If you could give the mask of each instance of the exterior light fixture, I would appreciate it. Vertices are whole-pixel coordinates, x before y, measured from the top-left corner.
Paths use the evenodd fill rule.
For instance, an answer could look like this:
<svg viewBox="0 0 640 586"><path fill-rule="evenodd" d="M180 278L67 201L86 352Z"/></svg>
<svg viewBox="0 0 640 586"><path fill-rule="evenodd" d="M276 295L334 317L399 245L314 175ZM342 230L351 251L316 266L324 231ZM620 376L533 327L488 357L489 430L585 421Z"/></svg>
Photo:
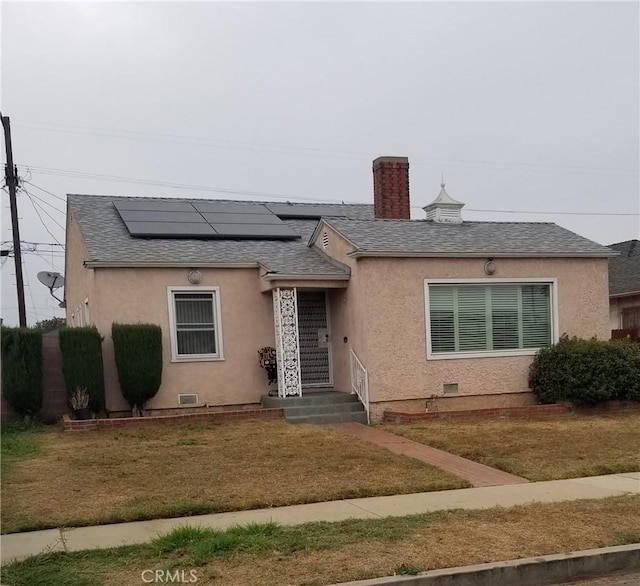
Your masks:
<svg viewBox="0 0 640 586"><path fill-rule="evenodd" d="M188 274L188 281L192 284L199 284L202 280L202 274L200 271L196 270L191 270Z"/></svg>
<svg viewBox="0 0 640 586"><path fill-rule="evenodd" d="M496 268L496 264L492 258L489 258L485 264L484 267L484 272L488 275L492 275L496 272L497 266Z"/></svg>

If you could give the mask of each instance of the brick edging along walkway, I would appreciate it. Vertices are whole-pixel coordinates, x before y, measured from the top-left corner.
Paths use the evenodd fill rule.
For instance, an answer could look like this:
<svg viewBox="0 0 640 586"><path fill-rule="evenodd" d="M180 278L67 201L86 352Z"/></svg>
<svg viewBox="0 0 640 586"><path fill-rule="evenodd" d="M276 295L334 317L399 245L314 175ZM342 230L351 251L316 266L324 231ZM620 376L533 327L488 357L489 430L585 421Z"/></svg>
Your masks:
<svg viewBox="0 0 640 586"><path fill-rule="evenodd" d="M410 413L390 411L384 411L384 423L406 423L442 419L501 418L514 418L536 416L573 415L580 415L601 414L632 410L640 410L640 401L609 401L604 403L592 406L576 406L570 403L535 405L516 407L492 408L452 411L433 411L414 413Z"/></svg>
<svg viewBox="0 0 640 586"><path fill-rule="evenodd" d="M257 419L276 419L283 418L283 410L279 407L269 409L252 409L214 412L190 413L171 415L139 417L109 418L82 420L73 420L66 414L62 417L64 431L88 431L98 429L108 429L116 427L137 427L149 425L181 423L191 423L203 421L215 422Z"/></svg>
<svg viewBox="0 0 640 586"><path fill-rule="evenodd" d="M461 457L384 431L357 423L343 423L334 425L336 429L343 433L375 444L396 453L421 460L426 463L440 468L468 481L475 487L481 487L528 483L528 480L511 474Z"/></svg>

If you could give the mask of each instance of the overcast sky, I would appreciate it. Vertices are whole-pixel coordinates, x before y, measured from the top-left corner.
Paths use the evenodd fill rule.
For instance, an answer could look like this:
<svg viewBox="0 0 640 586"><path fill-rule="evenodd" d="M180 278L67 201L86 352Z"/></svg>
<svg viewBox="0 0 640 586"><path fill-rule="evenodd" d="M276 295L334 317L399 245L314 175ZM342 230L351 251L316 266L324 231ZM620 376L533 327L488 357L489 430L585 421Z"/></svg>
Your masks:
<svg viewBox="0 0 640 586"><path fill-rule="evenodd" d="M640 237L639 132L639 2L212 3L2 3L2 114L11 118L15 159L26 188L18 197L22 241L64 245L64 194L77 193L217 198L372 202L371 160L380 154L410 157L412 217L424 217L420 208L437 196L442 173L451 196L466 203L465 220L553 221L603 245ZM64 270L62 247L39 245L24 255L28 323L64 313L36 278L38 270ZM12 257L2 267L2 316L7 324L18 322ZM7 193L2 194L2 241L11 240Z"/></svg>

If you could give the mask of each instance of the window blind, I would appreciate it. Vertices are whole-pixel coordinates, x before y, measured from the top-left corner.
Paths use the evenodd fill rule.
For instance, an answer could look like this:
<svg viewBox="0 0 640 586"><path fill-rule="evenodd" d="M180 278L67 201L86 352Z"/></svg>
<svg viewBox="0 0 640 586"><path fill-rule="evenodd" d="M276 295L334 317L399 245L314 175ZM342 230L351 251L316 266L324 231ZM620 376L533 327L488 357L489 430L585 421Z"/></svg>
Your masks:
<svg viewBox="0 0 640 586"><path fill-rule="evenodd" d="M433 353L469 352L535 348L549 346L551 341L550 284L510 284L482 285L429 285L429 304L431 345Z"/></svg>
<svg viewBox="0 0 640 586"><path fill-rule="evenodd" d="M217 353L216 332L214 318L214 293L174 293L176 338L178 355L200 355Z"/></svg>

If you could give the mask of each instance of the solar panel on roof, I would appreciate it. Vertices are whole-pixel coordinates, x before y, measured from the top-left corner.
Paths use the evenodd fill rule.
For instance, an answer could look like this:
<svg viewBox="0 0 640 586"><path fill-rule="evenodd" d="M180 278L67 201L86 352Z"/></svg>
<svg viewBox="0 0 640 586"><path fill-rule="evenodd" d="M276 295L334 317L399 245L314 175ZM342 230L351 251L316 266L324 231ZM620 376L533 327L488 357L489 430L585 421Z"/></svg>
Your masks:
<svg viewBox="0 0 640 586"><path fill-rule="evenodd" d="M115 207L131 235L135 237L160 238L200 238L273 239L281 240L296 239L301 237L274 214L263 206L258 204L243 204L208 202L160 202L156 201L146 202L136 200L114 202Z"/></svg>
<svg viewBox="0 0 640 586"><path fill-rule="evenodd" d="M268 214L251 214L219 213L203 213L202 216L206 221L212 224L264 224L279 225L283 222L275 215L270 213Z"/></svg>
<svg viewBox="0 0 640 586"><path fill-rule="evenodd" d="M297 204L280 203L270 203L265 205L270 211L281 218L318 219L323 216L345 217L345 211L339 207L341 206L321 205Z"/></svg>
<svg viewBox="0 0 640 586"><path fill-rule="evenodd" d="M261 204L250 203L244 204L239 203L215 202L192 202L193 207L200 212L241 214L245 213L250 214L256 214L273 215L266 207Z"/></svg>
<svg viewBox="0 0 640 586"><path fill-rule="evenodd" d="M194 211L189 212L175 211L122 210L120 212L122 219L128 222L169 222L192 223L202 223L206 224L207 220L200 214Z"/></svg>
<svg viewBox="0 0 640 586"><path fill-rule="evenodd" d="M179 238L190 237L194 238L211 237L216 237L216 233L210 224L206 223L202 223L162 222L126 222L126 226L132 236L164 238Z"/></svg>
<svg viewBox="0 0 640 586"><path fill-rule="evenodd" d="M285 225L263 224L210 224L220 237L256 239L269 238L295 239L300 238L300 235L295 233L292 229Z"/></svg>
<svg viewBox="0 0 640 586"><path fill-rule="evenodd" d="M124 210L137 211L152 211L175 212L193 212L194 210L193 206L188 202L176 202L160 201L149 199L151 200L127 200L114 202L115 207L119 212Z"/></svg>

